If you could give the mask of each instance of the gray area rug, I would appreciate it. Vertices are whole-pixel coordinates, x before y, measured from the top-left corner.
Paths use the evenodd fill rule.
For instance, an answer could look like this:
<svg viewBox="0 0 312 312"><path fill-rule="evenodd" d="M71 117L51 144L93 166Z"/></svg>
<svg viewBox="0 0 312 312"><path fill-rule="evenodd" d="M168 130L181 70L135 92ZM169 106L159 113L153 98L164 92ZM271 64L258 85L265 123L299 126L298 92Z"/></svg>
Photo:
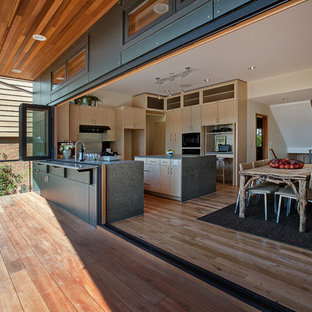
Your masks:
<svg viewBox="0 0 312 312"><path fill-rule="evenodd" d="M274 211L273 201L273 197L269 197L268 202L268 221L264 221L264 210L263 195L257 204L254 195L250 200L249 206L246 210L246 218L243 219L234 214L235 204L232 204L222 209L199 218L199 220L254 235L270 239L305 249L312 250L312 205L308 203L308 211L307 232L303 233L299 233L299 214L298 214L293 201L291 209L290 215L286 217L286 207L281 207L280 221L277 225L276 220L276 215Z"/></svg>

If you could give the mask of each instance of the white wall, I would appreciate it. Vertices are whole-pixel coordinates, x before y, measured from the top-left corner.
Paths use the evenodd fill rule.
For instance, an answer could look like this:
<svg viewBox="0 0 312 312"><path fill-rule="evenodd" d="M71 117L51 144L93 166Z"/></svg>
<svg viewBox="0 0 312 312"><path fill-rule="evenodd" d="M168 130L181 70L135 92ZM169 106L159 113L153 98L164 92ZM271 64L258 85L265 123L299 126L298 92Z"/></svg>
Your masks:
<svg viewBox="0 0 312 312"><path fill-rule="evenodd" d="M275 118L280 128L288 148L288 153L308 153L308 151L312 146L312 116L311 101L302 101L304 102L286 103L288 104L271 105L270 107Z"/></svg>
<svg viewBox="0 0 312 312"><path fill-rule="evenodd" d="M92 92L92 94L97 96L100 100L101 98L102 104L100 101L99 105L110 106L118 107L119 106L131 106L132 100L132 96L128 95L111 92L110 91L98 90L99 91Z"/></svg>
<svg viewBox="0 0 312 312"><path fill-rule="evenodd" d="M266 115L268 116L268 148L273 148L275 152L279 158L283 158L287 156L287 147L282 135L276 122L271 111L270 106L252 100L248 100L247 107L247 161L252 161L256 160L255 132L256 122L256 113ZM273 158L269 152L268 158Z"/></svg>

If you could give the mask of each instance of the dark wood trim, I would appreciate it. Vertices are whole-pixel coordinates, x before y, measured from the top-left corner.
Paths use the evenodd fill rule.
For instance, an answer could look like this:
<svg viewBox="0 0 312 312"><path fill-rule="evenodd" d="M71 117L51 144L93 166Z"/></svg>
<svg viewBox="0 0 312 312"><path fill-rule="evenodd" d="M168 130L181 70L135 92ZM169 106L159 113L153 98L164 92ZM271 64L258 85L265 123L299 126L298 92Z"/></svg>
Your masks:
<svg viewBox="0 0 312 312"><path fill-rule="evenodd" d="M257 118L260 117L262 118L263 122L262 126L263 132L263 140L262 144L263 146L262 159L267 159L268 157L268 117L269 116L257 113L255 115L255 150L257 154L257 146L256 142L257 136Z"/></svg>

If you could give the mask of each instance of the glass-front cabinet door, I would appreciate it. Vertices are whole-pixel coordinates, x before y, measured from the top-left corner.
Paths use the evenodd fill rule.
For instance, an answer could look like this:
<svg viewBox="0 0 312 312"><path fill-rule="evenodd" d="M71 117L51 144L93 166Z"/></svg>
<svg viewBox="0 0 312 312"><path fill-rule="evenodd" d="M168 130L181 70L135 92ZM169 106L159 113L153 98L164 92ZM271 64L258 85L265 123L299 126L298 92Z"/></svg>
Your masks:
<svg viewBox="0 0 312 312"><path fill-rule="evenodd" d="M51 159L53 156L53 108L49 106L27 104L21 103L19 110L19 159L24 161L28 160Z"/></svg>
<svg viewBox="0 0 312 312"><path fill-rule="evenodd" d="M149 28L155 25L168 16L172 13L172 4L171 0L146 0L136 2L131 8L126 11L126 40L130 39L139 34L143 32Z"/></svg>
<svg viewBox="0 0 312 312"><path fill-rule="evenodd" d="M176 0L176 9L178 10L195 1L193 0Z"/></svg>

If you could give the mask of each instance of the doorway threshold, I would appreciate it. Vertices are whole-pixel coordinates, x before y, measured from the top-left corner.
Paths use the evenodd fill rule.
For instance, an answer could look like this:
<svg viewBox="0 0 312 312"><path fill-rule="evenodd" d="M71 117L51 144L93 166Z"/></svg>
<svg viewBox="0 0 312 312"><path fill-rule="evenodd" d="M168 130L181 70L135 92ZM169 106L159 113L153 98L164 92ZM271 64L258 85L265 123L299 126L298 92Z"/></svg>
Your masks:
<svg viewBox="0 0 312 312"><path fill-rule="evenodd" d="M189 274L235 298L261 311L276 312L288 312L295 311L256 293L235 283L196 265L162 249L139 238L120 229L115 226L109 224L107 225L99 225L102 229L106 230L141 249L174 266Z"/></svg>

